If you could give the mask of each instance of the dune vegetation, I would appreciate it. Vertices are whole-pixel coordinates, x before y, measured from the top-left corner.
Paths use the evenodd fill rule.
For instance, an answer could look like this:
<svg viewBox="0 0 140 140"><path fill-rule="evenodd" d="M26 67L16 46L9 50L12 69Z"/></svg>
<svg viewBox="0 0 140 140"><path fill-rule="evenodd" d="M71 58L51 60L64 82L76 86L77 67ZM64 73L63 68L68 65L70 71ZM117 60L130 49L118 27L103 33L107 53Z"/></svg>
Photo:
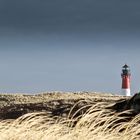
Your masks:
<svg viewBox="0 0 140 140"><path fill-rule="evenodd" d="M1 110L0 117L0 140L140 140L140 114L133 115L131 110L126 110L121 112L117 112L111 108L118 100L127 100L127 97L119 96L115 96L110 94L90 93L85 92L79 93L62 93L54 92L56 93L51 93L32 95L17 95L0 94L0 106ZM15 113L16 115L11 115Z"/></svg>

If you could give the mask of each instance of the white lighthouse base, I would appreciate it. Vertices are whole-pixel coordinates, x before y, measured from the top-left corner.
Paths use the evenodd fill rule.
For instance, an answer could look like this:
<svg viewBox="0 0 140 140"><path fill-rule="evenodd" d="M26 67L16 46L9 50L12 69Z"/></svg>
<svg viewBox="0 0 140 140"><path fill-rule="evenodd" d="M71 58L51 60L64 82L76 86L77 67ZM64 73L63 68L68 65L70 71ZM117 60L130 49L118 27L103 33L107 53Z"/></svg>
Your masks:
<svg viewBox="0 0 140 140"><path fill-rule="evenodd" d="M122 89L122 95L125 96L131 96L130 89Z"/></svg>

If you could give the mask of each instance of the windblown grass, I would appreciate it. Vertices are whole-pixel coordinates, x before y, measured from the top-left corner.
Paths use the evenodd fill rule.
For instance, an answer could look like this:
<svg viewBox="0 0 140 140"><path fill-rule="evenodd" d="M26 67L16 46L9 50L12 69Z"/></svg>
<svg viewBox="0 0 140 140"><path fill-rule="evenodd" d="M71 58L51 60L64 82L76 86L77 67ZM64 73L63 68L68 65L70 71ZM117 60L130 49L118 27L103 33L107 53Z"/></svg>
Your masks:
<svg viewBox="0 0 140 140"><path fill-rule="evenodd" d="M91 104L91 107L85 112L82 115L75 117L78 112L82 110L85 106L78 110L73 114L71 116L71 113L74 108L74 106L72 109L67 117L67 118L58 117L54 117L49 114L45 112L30 113L22 116L17 119L13 120L1 120L0 123L0 140L139 140L140 138L140 123L139 125L140 119L140 115L136 115L135 117L131 119L129 118L129 114L131 114L131 111L127 111L119 113L117 113L109 109L106 109L107 106L110 105L108 102L100 102L102 103ZM128 114L124 116L123 114Z"/></svg>

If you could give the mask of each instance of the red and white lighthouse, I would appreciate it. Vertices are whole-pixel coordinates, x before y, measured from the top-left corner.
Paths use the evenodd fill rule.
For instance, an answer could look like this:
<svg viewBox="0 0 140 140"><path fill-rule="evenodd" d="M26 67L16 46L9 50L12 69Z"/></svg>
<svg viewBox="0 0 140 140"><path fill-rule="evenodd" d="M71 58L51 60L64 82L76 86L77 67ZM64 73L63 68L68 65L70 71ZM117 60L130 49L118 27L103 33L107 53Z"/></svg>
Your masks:
<svg viewBox="0 0 140 140"><path fill-rule="evenodd" d="M125 96L131 96L130 89L130 77L131 75L129 66L125 64L122 68L122 72L121 76L122 78L122 94Z"/></svg>

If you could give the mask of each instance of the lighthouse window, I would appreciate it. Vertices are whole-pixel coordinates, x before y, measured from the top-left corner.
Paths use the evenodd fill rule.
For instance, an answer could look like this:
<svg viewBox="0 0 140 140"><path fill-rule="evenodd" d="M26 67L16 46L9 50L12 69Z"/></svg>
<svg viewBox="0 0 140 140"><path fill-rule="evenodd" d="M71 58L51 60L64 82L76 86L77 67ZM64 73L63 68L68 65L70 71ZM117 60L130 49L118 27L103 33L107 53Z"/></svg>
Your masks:
<svg viewBox="0 0 140 140"><path fill-rule="evenodd" d="M126 70L123 70L123 74L129 74L130 71Z"/></svg>

